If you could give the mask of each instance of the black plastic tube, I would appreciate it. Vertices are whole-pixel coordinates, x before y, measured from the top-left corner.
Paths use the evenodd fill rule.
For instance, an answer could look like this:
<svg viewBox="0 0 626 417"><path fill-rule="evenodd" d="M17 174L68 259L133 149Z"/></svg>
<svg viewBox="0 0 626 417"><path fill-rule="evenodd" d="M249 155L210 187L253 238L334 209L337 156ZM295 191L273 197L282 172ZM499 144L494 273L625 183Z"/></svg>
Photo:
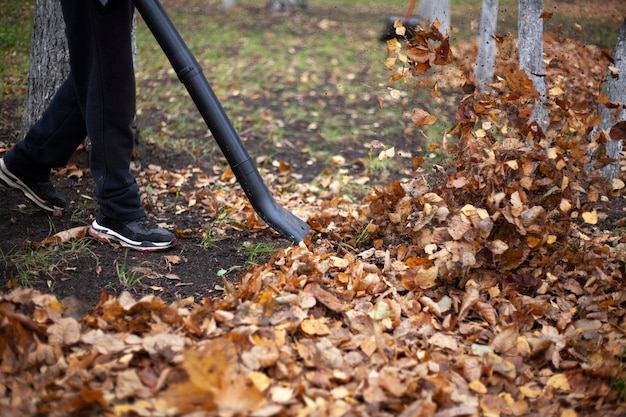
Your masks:
<svg viewBox="0 0 626 417"><path fill-rule="evenodd" d="M200 66L188 48L158 0L133 0L135 6L167 57L181 82L183 83L228 162L242 188L256 212L270 226L282 235L295 243L302 242L310 230L308 224L277 204L262 179L254 163L246 151L238 135L204 75Z"/></svg>

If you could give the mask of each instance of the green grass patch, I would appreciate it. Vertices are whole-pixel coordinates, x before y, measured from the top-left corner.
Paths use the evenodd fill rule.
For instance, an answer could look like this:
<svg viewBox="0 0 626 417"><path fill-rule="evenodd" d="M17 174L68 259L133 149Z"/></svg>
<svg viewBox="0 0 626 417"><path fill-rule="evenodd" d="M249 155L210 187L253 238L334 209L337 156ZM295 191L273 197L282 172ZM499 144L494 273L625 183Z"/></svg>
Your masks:
<svg viewBox="0 0 626 417"><path fill-rule="evenodd" d="M34 0L3 0L2 5L2 18L0 18L0 79L2 83L1 90L3 95L22 95L28 72L31 40Z"/></svg>
<svg viewBox="0 0 626 417"><path fill-rule="evenodd" d="M43 283L52 291L55 279L65 276L72 268L73 261L85 255L92 257L97 265L98 259L88 246L89 240L83 239L59 245L47 246L28 246L17 249L10 253L0 253L0 262L8 272L9 280L20 286L30 287Z"/></svg>
<svg viewBox="0 0 626 417"><path fill-rule="evenodd" d="M142 284L142 279L146 276L141 273L139 269L128 266L127 262L128 250L126 250L124 254L124 262L115 262L115 269L117 278L120 286L127 289L131 289L137 286Z"/></svg>
<svg viewBox="0 0 626 417"><path fill-rule="evenodd" d="M276 249L273 247L263 243L257 243L253 244L249 242L245 242L247 243L242 244L239 251L247 255L246 266L250 267L257 264L261 261L266 259L276 252Z"/></svg>

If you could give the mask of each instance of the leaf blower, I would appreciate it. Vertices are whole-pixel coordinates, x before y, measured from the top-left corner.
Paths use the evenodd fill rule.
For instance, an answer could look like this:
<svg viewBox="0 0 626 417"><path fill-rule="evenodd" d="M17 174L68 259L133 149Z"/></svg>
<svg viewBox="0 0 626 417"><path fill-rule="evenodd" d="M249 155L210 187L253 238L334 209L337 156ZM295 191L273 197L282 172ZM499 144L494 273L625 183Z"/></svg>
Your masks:
<svg viewBox="0 0 626 417"><path fill-rule="evenodd" d="M254 163L246 151L240 139L194 57L189 50L158 0L133 0L135 6L167 57L181 82L183 83L228 162L234 174L254 209L265 222L284 237L295 243L303 241L310 229L307 223L277 204L262 179Z"/></svg>

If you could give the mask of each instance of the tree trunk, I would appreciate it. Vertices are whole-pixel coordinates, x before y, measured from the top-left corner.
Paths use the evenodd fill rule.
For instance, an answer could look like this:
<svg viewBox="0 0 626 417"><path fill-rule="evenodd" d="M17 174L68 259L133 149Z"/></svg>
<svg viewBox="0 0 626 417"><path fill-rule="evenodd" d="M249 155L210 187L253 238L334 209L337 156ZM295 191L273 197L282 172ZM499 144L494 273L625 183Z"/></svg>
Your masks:
<svg viewBox="0 0 626 417"><path fill-rule="evenodd" d="M269 0L267 6L270 9L276 11L282 11L289 10L297 8L305 9L308 7L307 0Z"/></svg>
<svg viewBox="0 0 626 417"><path fill-rule="evenodd" d="M520 68L525 71L533 83L539 94L539 98L536 102L531 120L537 123L545 133L545 131L549 125L549 116L545 106L546 92L545 75L543 61L543 19L540 17L543 11L543 0L519 0L518 29L518 38L519 60Z"/></svg>
<svg viewBox="0 0 626 417"><path fill-rule="evenodd" d="M626 121L626 20L625 18L620 29L613 55L614 60L614 64L608 71L604 84L603 89L607 96L609 103L614 104L610 108L604 105L599 106L601 117L600 123L595 127L591 133L591 138L594 138L597 133L604 131L608 139L606 143L605 154L607 158L615 159L615 162L605 165L600 171L601 175L611 181L619 176L619 164L620 154L622 150L624 137L624 128L618 128L612 129L617 123Z"/></svg>
<svg viewBox="0 0 626 417"><path fill-rule="evenodd" d="M35 5L29 75L21 125L21 137L25 135L30 126L36 122L43 112L56 91L66 78L69 72L69 57L65 32L65 28L60 3L56 0L36 0Z"/></svg>
<svg viewBox="0 0 626 417"><path fill-rule="evenodd" d="M448 33L450 26L450 0L421 0L418 12L419 16L431 23L437 20L440 22L439 30L444 36Z"/></svg>
<svg viewBox="0 0 626 417"><path fill-rule="evenodd" d="M498 7L498 0L483 0L481 10L480 33L478 49L475 70L475 77L479 91L484 91L485 84L493 82L494 72L496 44L494 37L497 25Z"/></svg>

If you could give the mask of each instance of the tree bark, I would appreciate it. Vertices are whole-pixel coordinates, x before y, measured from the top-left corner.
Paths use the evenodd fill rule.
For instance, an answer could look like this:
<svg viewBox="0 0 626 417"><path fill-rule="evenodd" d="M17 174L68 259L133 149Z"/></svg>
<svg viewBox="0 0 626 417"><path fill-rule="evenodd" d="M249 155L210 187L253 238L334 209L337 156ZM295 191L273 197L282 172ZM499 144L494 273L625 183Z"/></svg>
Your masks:
<svg viewBox="0 0 626 417"><path fill-rule="evenodd" d="M543 0L519 0L518 29L518 39L519 61L520 68L525 71L531 80L539 94L539 98L535 104L531 120L535 122L545 132L550 122L548 113L545 106L546 96L546 92L545 75L543 61L543 19L540 17L543 11Z"/></svg>
<svg viewBox="0 0 626 417"><path fill-rule="evenodd" d="M485 84L493 82L494 72L496 44L494 37L496 32L498 11L498 0L483 0L481 11L480 32L477 56L475 70L475 77L479 91L484 91Z"/></svg>
<svg viewBox="0 0 626 417"><path fill-rule="evenodd" d="M443 35L447 34L450 28L450 0L421 0L418 12L419 16L431 23L437 20L440 22L439 30Z"/></svg>
<svg viewBox="0 0 626 417"><path fill-rule="evenodd" d="M33 22L32 44L30 58L30 66L25 100L21 124L21 132L22 138L33 123L38 120L56 91L66 78L69 72L69 57L65 32L65 28L60 3L55 0L36 0Z"/></svg>
<svg viewBox="0 0 626 417"><path fill-rule="evenodd" d="M622 24L619 33L613 55L614 64L610 67L604 82L603 89L607 96L610 104L615 108L610 108L604 105L600 105L599 109L601 117L600 123L595 127L591 133L591 138L594 138L599 132L604 131L608 139L605 146L605 157L615 159L615 162L605 165L600 171L601 175L611 181L619 176L619 164L620 154L623 147L624 133L623 129L615 129L613 135L610 134L611 130L617 123L626 121L626 18Z"/></svg>
<svg viewBox="0 0 626 417"><path fill-rule="evenodd" d="M308 7L307 0L269 0L267 6L270 9L276 11L282 11L294 9L296 8L305 9Z"/></svg>

